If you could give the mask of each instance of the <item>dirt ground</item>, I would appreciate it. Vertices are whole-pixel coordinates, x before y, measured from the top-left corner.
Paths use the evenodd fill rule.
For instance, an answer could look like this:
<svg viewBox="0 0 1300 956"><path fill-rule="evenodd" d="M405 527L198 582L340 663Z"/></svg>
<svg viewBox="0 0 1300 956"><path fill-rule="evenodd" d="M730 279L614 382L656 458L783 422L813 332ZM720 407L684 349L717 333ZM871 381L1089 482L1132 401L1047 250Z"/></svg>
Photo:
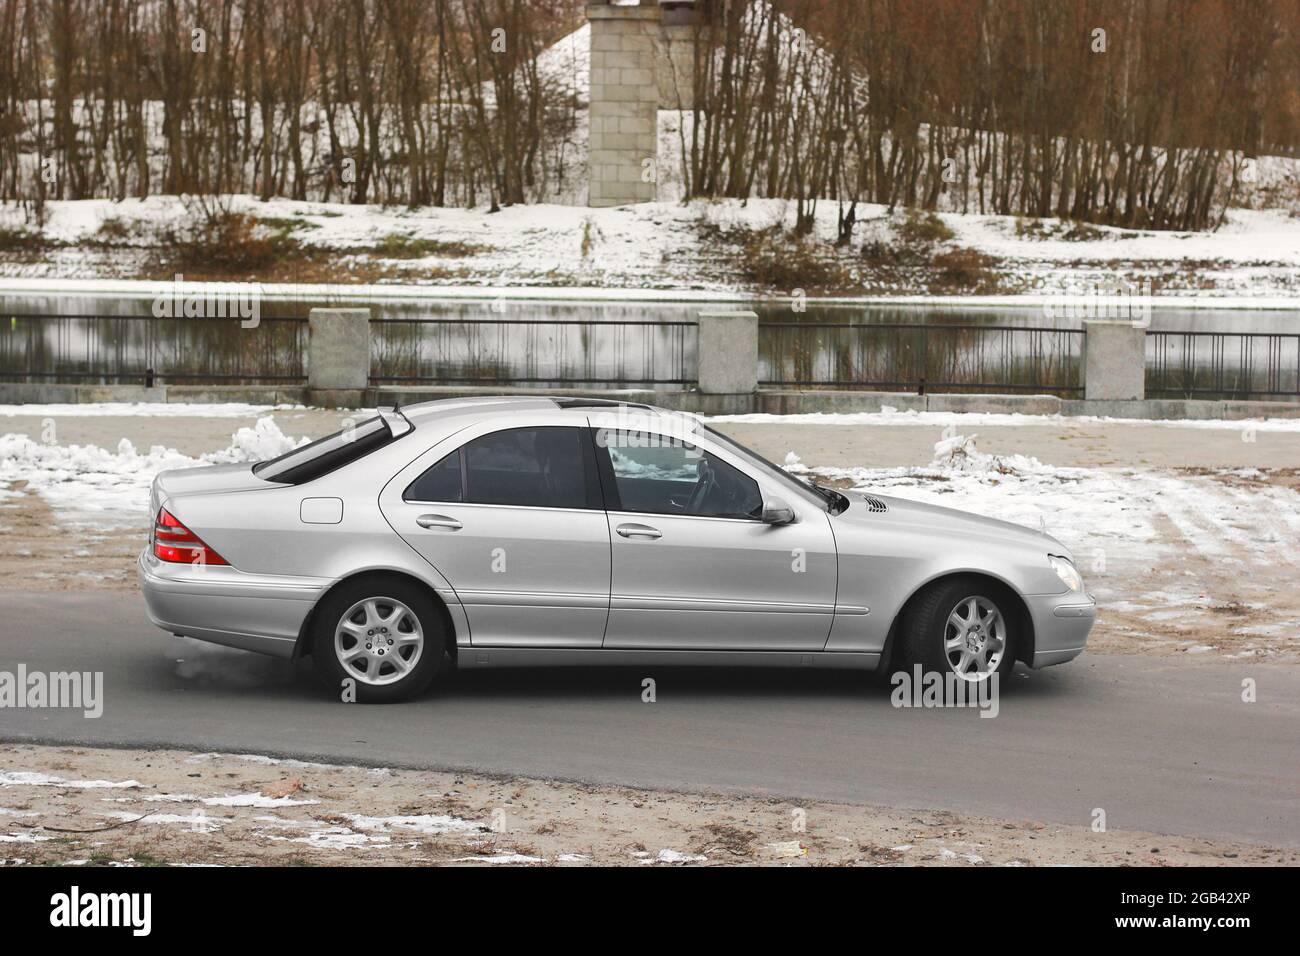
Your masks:
<svg viewBox="0 0 1300 956"><path fill-rule="evenodd" d="M595 786L520 778L504 780L465 774L325 765L247 755L194 754L170 750L135 751L22 745L0 749L0 865L169 865L193 863L233 865L490 864L559 865L823 865L1030 866L1063 865L1297 865L1300 851L1138 832L987 818L941 811L895 809Z"/></svg>

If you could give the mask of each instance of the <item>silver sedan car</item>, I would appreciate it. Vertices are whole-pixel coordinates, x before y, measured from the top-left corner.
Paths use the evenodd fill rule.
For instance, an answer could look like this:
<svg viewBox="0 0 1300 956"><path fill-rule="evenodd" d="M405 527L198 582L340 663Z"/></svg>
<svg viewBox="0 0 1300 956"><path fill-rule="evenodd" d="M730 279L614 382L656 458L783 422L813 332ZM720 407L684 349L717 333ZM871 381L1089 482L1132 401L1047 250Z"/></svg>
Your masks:
<svg viewBox="0 0 1300 956"><path fill-rule="evenodd" d="M648 406L579 398L496 397L439 401L393 409L270 461L163 471L152 486L153 534L138 563L141 588L154 624L176 634L287 658L310 655L328 684L348 700L391 702L422 692L448 660L463 668L553 664L684 664L851 668L916 667L973 683L1008 671L1018 659L1033 669L1066 661L1081 653L1096 613L1067 547L1044 533L1010 523L892 497L830 489L803 482L694 417Z"/></svg>

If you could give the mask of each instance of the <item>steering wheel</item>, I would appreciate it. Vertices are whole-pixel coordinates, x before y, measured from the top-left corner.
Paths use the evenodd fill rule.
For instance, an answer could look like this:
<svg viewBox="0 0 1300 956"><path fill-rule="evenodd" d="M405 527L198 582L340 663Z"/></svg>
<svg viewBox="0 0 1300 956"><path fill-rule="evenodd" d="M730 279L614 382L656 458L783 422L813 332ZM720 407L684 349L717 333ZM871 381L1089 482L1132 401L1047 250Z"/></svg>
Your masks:
<svg viewBox="0 0 1300 956"><path fill-rule="evenodd" d="M702 512L704 504L712 492L719 489L717 477L706 457L701 457L697 469L698 479L687 505L687 514L698 514Z"/></svg>

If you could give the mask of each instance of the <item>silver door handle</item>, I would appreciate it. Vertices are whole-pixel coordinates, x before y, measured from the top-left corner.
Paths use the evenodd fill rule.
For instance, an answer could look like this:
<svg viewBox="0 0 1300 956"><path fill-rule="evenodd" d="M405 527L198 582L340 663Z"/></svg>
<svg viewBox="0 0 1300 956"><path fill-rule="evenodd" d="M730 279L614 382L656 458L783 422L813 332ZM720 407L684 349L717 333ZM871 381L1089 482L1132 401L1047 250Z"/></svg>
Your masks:
<svg viewBox="0 0 1300 956"><path fill-rule="evenodd" d="M616 527L616 532L621 536L626 538L635 537L643 537L653 539L657 539L663 536L661 532L654 528L643 524L623 524Z"/></svg>
<svg viewBox="0 0 1300 956"><path fill-rule="evenodd" d="M436 514L427 514L419 516L416 520L417 524L423 528L427 529L440 528L452 531L460 530L463 526L459 520L448 516Z"/></svg>

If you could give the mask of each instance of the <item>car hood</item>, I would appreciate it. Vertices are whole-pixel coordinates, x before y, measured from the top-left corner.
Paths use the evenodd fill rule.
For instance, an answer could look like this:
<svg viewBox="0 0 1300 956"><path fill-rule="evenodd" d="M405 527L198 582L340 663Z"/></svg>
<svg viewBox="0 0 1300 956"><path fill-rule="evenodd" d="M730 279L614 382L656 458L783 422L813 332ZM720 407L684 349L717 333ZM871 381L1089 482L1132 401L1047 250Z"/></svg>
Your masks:
<svg viewBox="0 0 1300 956"><path fill-rule="evenodd" d="M982 539L1043 549L1066 557L1073 561L1073 555L1060 541L1043 531L1007 521L983 516L960 510L897 497L853 491L842 491L852 504L836 518L868 529L872 527L895 529L927 529L943 534ZM871 510L869 498L885 503L885 512Z"/></svg>

